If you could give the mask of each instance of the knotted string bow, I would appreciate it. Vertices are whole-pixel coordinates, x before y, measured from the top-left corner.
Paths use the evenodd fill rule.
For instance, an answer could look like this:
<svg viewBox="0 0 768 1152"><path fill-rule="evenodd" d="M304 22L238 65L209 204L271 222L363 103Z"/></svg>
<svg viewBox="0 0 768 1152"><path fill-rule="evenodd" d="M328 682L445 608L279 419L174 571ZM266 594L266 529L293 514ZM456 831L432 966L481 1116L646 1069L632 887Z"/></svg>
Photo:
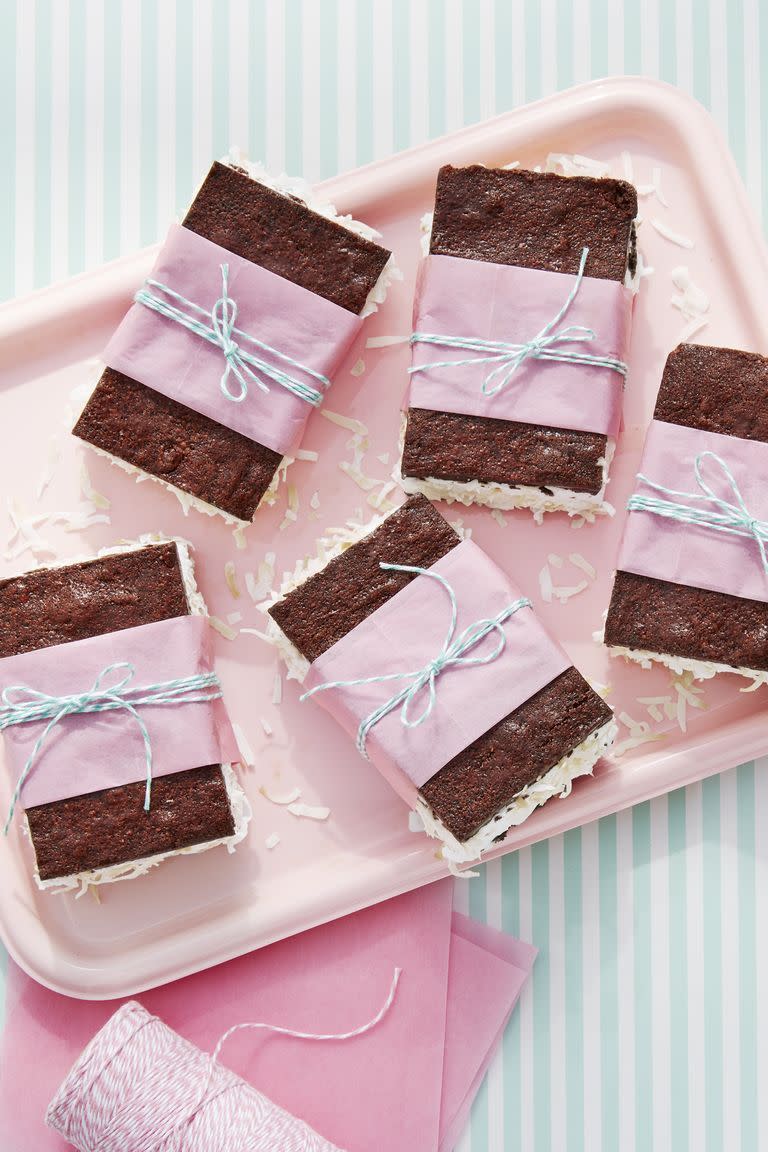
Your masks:
<svg viewBox="0 0 768 1152"><path fill-rule="evenodd" d="M355 743L361 754L368 758L366 744L369 731L385 716L400 707L401 723L408 728L418 727L431 715L436 701L437 681L440 675L450 667L467 667L487 664L497 659L504 650L507 640L502 625L520 609L531 606L530 600L521 598L511 603L494 617L476 621L455 637L458 613L456 596L449 582L437 572L415 566L393 564L381 562L381 569L425 576L438 582L448 594L451 608L451 617L445 640L437 656L420 669L350 680L331 681L316 686L301 696L301 702L319 692L333 688L348 687L406 679L410 683L373 711L361 722ZM483 656L470 656L466 655L494 631L498 640L492 651ZM411 712L418 695L426 690L427 698L417 718L412 718Z"/></svg>
<svg viewBox="0 0 768 1152"><path fill-rule="evenodd" d="M652 481L640 472L637 476L637 480L665 496L693 502L688 504L637 494L630 496L627 506L630 511L640 511L725 533L754 539L758 546L764 571L768 574L768 555L765 548L768 537L768 522L753 517L746 505L736 480L726 461L712 451L706 451L697 455L694 461L694 473L699 493L679 492ZM729 486L733 497L733 502L718 496L702 474L702 462L708 458L715 462ZM699 504L710 505L702 508Z"/></svg>
<svg viewBox="0 0 768 1152"><path fill-rule="evenodd" d="M166 705L212 701L222 697L219 680L215 673L201 673L140 688L128 687L135 674L135 667L126 661L108 665L97 677L91 689L73 695L53 696L24 685L9 686L0 693L0 731L13 725L49 720L47 725L36 740L15 788L4 830L6 836L24 785L50 733L65 717L118 710L126 711L135 719L143 739L146 762L146 783L144 809L149 812L151 800L152 770L152 749L148 729L138 709L145 706ZM114 672L124 672L123 677L110 686L106 681Z"/></svg>
<svg viewBox="0 0 768 1152"><path fill-rule="evenodd" d="M452 347L488 354L469 358L428 363L411 367L408 373L413 374L434 369L482 364L494 364L485 377L482 387L482 395L493 397L505 388L519 368L529 359L565 362L607 368L626 377L627 365L615 356L599 356L567 349L568 344L589 342L597 338L595 330L581 325L569 325L557 330L557 326L564 318L576 297L582 282L589 248L583 247L577 276L567 299L557 314L530 340L523 344L477 338L470 336L455 336L421 332L415 332L411 337L410 344L425 343L445 347Z"/></svg>
<svg viewBox="0 0 768 1152"><path fill-rule="evenodd" d="M217 299L210 312L158 281L149 278L134 297L135 301L176 322L221 350L225 360L225 368L220 380L221 391L229 400L239 403L246 399L250 381L265 393L271 391L264 377L283 387L299 398L314 406L322 404L323 392L294 375L243 347L243 341L279 360L318 382L322 390L331 384L327 377L236 327L238 305L228 293L229 265L223 262L220 266L222 278L222 295ZM230 375L234 375L240 386L238 393L230 389Z"/></svg>

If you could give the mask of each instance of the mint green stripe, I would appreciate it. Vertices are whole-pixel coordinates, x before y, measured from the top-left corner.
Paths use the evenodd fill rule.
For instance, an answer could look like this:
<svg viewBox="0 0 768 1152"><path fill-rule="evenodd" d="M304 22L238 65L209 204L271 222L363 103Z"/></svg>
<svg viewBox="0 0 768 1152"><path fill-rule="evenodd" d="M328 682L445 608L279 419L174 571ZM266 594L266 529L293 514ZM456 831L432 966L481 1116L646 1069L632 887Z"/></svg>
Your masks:
<svg viewBox="0 0 768 1152"><path fill-rule="evenodd" d="M504 1136L504 1149L516 1149L520 1146L521 1132L522 1082L522 1053L520 1009L518 1005L505 1032L503 1040ZM502 858L502 929L514 937L520 937L520 853L514 852Z"/></svg>
<svg viewBox="0 0 768 1152"><path fill-rule="evenodd" d="M445 22L443 18L443 9L442 0L429 0L428 17L428 35L427 56L428 78L428 126L429 136L433 138L445 133L446 119L445 103L446 87Z"/></svg>
<svg viewBox="0 0 768 1152"><path fill-rule="evenodd" d="M743 178L746 174L746 130L745 126L746 104L744 55L744 7L743 0L729 0L726 38L728 90L728 135L730 145Z"/></svg>
<svg viewBox="0 0 768 1152"><path fill-rule="evenodd" d="M526 0L524 11L525 15L525 94L527 102L538 99L541 95L541 24L538 0Z"/></svg>
<svg viewBox="0 0 768 1152"><path fill-rule="evenodd" d="M630 74L640 74L642 70L641 55L641 17L642 9L641 4L624 4L624 72Z"/></svg>
<svg viewBox="0 0 768 1152"><path fill-rule="evenodd" d="M739 1022L741 1150L745 1152L759 1147L758 1126L758 1086L757 1063L758 1058L756 1005L758 996L756 917L757 900L756 883L755 765L751 763L736 769L737 809L738 881Z"/></svg>
<svg viewBox="0 0 768 1152"><path fill-rule="evenodd" d="M68 173L68 274L78 274L85 266L86 227L85 210L86 161L87 155L85 81L87 67L86 44L86 0L69 0L69 33L68 56L69 80L68 86L69 124Z"/></svg>
<svg viewBox="0 0 768 1152"><path fill-rule="evenodd" d="M551 1078L550 1055L550 990L549 925L549 844L545 841L533 846L531 850L532 874L531 894L533 942L540 950L533 973L533 1051L531 1055L533 1067L534 1152L551 1152Z"/></svg>
<svg viewBox="0 0 768 1152"><path fill-rule="evenodd" d="M487 1075L483 1081L472 1109L470 1130L473 1149L486 1149L489 1145L489 1131L488 1114L489 1104ZM475 919L482 922L487 922L487 866L478 868L479 876L470 880L469 901L469 913Z"/></svg>
<svg viewBox="0 0 768 1152"><path fill-rule="evenodd" d="M573 85L573 46L574 24L573 4L572 0L558 0L556 14L556 27L554 31L556 42L556 60L558 88L565 88Z"/></svg>
<svg viewBox="0 0 768 1152"><path fill-rule="evenodd" d="M687 876L688 861L686 854L686 791L679 789L667 796L668 828L668 874L669 896L668 910L670 1010L670 1038L671 1147L677 1152L687 1152L689 1143L688 1088L688 1013Z"/></svg>
<svg viewBox="0 0 768 1152"><path fill-rule="evenodd" d="M15 164L11 159L16 157L16 129L15 124L16 102L16 4L0 5L0 99L5 114L0 119L0 144L5 161L0 167L0 219L4 224L0 231L0 299L6 299L13 295L15 286Z"/></svg>
<svg viewBox="0 0 768 1152"><path fill-rule="evenodd" d="M52 232L51 222L52 112L52 76L51 69L52 51L51 0L36 0L35 77L35 164L34 251L33 269L34 285L39 288L51 280L51 254Z"/></svg>
<svg viewBox="0 0 768 1152"><path fill-rule="evenodd" d="M675 83L677 76L676 10L676 0L663 0L659 7L659 26L658 35L659 57L659 74L660 78L670 83Z"/></svg>
<svg viewBox="0 0 768 1152"><path fill-rule="evenodd" d="M563 836L563 873L565 942L565 1054L566 1124L568 1152L584 1152L584 1060L583 960L582 831L576 828ZM597 1028L597 1021L587 1021L587 1027Z"/></svg>
<svg viewBox="0 0 768 1152"><path fill-rule="evenodd" d="M693 49L693 93L706 107L710 106L711 81L710 68L709 0L698 0L692 13ZM722 50L720 45L717 50Z"/></svg>
<svg viewBox="0 0 768 1152"><path fill-rule="evenodd" d="M619 1105L619 977L620 947L618 934L617 827L616 815L600 819L598 832L599 848L600 965L601 1109L602 1148L608 1151L620 1148ZM625 948L629 942L622 942Z"/></svg>
<svg viewBox="0 0 768 1152"><path fill-rule="evenodd" d="M249 132L248 149L250 157L255 161L264 163L266 155L266 135L267 113L266 80L266 0L252 0L248 10L249 22L247 30L249 47L248 60Z"/></svg>
<svg viewBox="0 0 768 1152"><path fill-rule="evenodd" d="M194 174L193 169L193 121L192 116L194 83L192 21L185 17L186 6L183 1L176 3L176 41L175 45L176 67L176 171L175 190L177 211L183 216L197 183L204 173Z"/></svg>
<svg viewBox="0 0 768 1152"><path fill-rule="evenodd" d="M608 22L609 4L613 4L616 0L592 0L591 7L591 46L592 78L604 77L614 72L609 63Z"/></svg>
<svg viewBox="0 0 768 1152"><path fill-rule="evenodd" d="M162 231L158 218L157 190L158 172L157 164L158 148L157 116L158 90L157 40L158 36L158 0L142 0L140 11L141 30L140 87L140 150L141 162L139 166L140 194L139 235L142 246L158 240Z"/></svg>
<svg viewBox="0 0 768 1152"><path fill-rule="evenodd" d="M302 75L303 57L301 31L303 8L301 0L284 0L284 131L284 165L287 172L292 175L300 175L303 169L303 79Z"/></svg>
<svg viewBox="0 0 768 1152"><path fill-rule="evenodd" d="M463 124L479 122L481 114L481 79L482 57L481 28L477 7L474 3L463 0L462 11L463 19L462 26L463 68Z"/></svg>
<svg viewBox="0 0 768 1152"><path fill-rule="evenodd" d="M652 1145L652 1116L653 1102L652 1075L653 1043L650 1006L653 999L651 940L652 922L650 871L651 847L651 804L647 802L634 808L632 815L634 884L633 891L634 978L636 1002L639 1010L635 1014L635 1144L637 1149L650 1149Z"/></svg>
<svg viewBox="0 0 768 1152"><path fill-rule="evenodd" d="M211 50L212 60L211 76L212 88L212 159L219 158L227 153L231 145L241 142L230 140L229 123L229 78L230 72L229 49L229 29L230 9L229 0L216 0L213 9Z"/></svg>
<svg viewBox="0 0 768 1152"><path fill-rule="evenodd" d="M374 49L373 38L373 0L358 0L355 8L357 25L356 35L357 47L356 59L357 97L356 148L358 165L368 163L373 157L374 116L373 101L373 84L372 65Z"/></svg>
<svg viewBox="0 0 768 1152"><path fill-rule="evenodd" d="M715 775L702 782L703 890L703 937L705 1067L704 1097L703 1106L706 1119L705 1149L709 1152L722 1152L723 1147L722 1021L721 886L720 863L720 778Z"/></svg>
<svg viewBox="0 0 768 1152"><path fill-rule="evenodd" d="M410 117L411 95L410 82L411 50L409 20L409 0L392 0L392 68L393 90L393 144L395 151L407 148L410 143Z"/></svg>
<svg viewBox="0 0 768 1152"><path fill-rule="evenodd" d="M113 3L104 6L104 47L103 70L104 107L103 242L105 260L114 259L120 252L121 200L121 141L122 135L121 112L122 77L121 52L121 4Z"/></svg>
<svg viewBox="0 0 768 1152"><path fill-rule="evenodd" d="M337 0L323 0L321 10L320 67L320 143L321 147L320 170L321 177L325 178L338 173L338 128L339 116L337 76L339 67L338 56L338 9ZM344 67L348 66L345 60Z"/></svg>
<svg viewBox="0 0 768 1152"><path fill-rule="evenodd" d="M495 9L495 91L496 111L500 112L512 108L514 103L513 66L513 9L508 0L496 0Z"/></svg>

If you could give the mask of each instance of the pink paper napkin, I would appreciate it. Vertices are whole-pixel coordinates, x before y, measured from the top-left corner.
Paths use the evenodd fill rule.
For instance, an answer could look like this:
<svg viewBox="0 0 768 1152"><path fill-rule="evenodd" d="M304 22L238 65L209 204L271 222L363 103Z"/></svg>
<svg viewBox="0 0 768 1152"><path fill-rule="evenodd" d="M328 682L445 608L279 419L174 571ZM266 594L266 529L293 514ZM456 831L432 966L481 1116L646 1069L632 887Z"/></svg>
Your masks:
<svg viewBox="0 0 768 1152"><path fill-rule="evenodd" d="M449 1152L461 1130L483 1074L532 965L535 950L451 913L452 881L443 881L139 997L148 1009L204 1050L212 1050L219 1036L233 1023L259 1019L311 1032L348 1030L374 1016L384 1001L395 965L404 971L391 1013L371 1034L346 1044L320 1045L240 1032L226 1046L221 1059L272 1099L306 1121L330 1141L351 1152ZM3 1038L0 1090L0 1152L64 1152L69 1146L43 1126L46 1106L77 1055L118 1004L73 1001L44 989L12 966L8 983L8 1016Z"/></svg>

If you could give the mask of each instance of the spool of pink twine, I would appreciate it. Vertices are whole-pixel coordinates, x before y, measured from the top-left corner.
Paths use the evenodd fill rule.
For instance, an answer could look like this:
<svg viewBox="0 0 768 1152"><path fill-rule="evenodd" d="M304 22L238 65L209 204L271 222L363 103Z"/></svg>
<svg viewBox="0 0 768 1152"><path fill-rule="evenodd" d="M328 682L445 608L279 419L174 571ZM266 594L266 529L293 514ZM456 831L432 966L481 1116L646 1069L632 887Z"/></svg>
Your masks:
<svg viewBox="0 0 768 1152"><path fill-rule="evenodd" d="M71 1070L49 1107L45 1122L81 1152L341 1152L302 1121L276 1105L235 1073L217 1063L221 1046L232 1033L242 1028L259 1029L311 1041L344 1041L368 1032L384 1018L393 1002L400 972L396 970L387 1000L375 1018L352 1032L326 1035L303 1033L266 1024L238 1024L224 1035L211 1056L201 1051L135 1002L125 1003L93 1038Z"/></svg>

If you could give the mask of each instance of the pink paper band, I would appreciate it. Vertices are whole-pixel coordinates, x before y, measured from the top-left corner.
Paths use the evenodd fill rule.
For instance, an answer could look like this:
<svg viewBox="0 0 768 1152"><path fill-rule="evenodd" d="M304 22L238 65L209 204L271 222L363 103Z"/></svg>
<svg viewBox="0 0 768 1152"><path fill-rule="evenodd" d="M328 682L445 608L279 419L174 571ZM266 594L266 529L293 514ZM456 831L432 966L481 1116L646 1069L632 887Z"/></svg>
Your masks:
<svg viewBox="0 0 768 1152"><path fill-rule="evenodd" d="M764 569L758 543L754 537L727 534L708 527L637 510L628 512L617 565L620 570L671 582L768 602L768 576ZM768 521L768 444L699 430L654 420L647 433L640 472L654 483L678 491L701 497L695 474L695 459L707 452L715 454L728 466L751 517L758 521ZM718 498L734 504L734 493L722 470L709 459L702 461L702 473ZM640 495L657 496L657 491L638 480L635 491ZM718 507L696 500L690 506L721 511ZM676 503L685 504L683 498L675 497Z"/></svg>
<svg viewBox="0 0 768 1152"><path fill-rule="evenodd" d="M102 671L115 662L129 662L135 667L134 686L140 687L214 670L210 630L205 617L185 616L0 659L0 691L18 684L52 696L63 696L88 690ZM147 779L147 764L143 740L134 718L124 710L65 716L49 734L20 793L22 805L26 808ZM202 766L237 761L237 747L222 699L162 706L145 706L140 711L151 741L154 777ZM4 731L5 764L15 786L46 722L17 723Z"/></svg>
<svg viewBox="0 0 768 1152"><path fill-rule="evenodd" d="M184 227L173 225L155 263L151 278L210 313L222 293L222 265L228 265L228 294L237 307L236 328L331 380L363 322L352 313L306 289L232 253ZM141 304L134 304L113 336L105 352L105 363L156 391L283 455L298 446L312 406L279 384L267 380L268 393L253 384L243 402L235 402L224 395L219 383L227 364L222 350L179 324ZM277 369L285 370L286 361L259 350L259 355ZM290 372L309 385L318 387L315 378L291 367ZM245 340L241 342L243 350L254 351Z"/></svg>
<svg viewBox="0 0 768 1152"><path fill-rule="evenodd" d="M445 668L436 684L435 702L429 717L416 728L403 725L399 709L383 717L368 732L367 749L370 757L389 778L396 773L407 782L403 794L422 786L456 755L569 667L569 658L543 628L529 608L521 609L503 625L506 644L498 657L488 664ZM444 591L431 578L419 576L311 664L306 683L309 689L325 683L420 670L436 657L443 646L450 618L450 606ZM463 541L429 570L442 576L452 586L458 605L457 634L481 619L492 618L520 597L520 592L484 552L470 541ZM317 700L356 738L361 723L400 687L398 680L357 686L340 686L318 693ZM479 657L495 647L496 639L492 634L470 654Z"/></svg>
<svg viewBox="0 0 768 1152"><path fill-rule="evenodd" d="M529 358L517 369L508 385L494 396L483 395L483 383L492 365L480 362L482 354L425 343L413 344L412 366L426 369L412 375L407 406L618 436L621 421L623 376L606 367ZM530 342L560 311L573 287L575 278L565 274L431 254L421 263L414 304L413 331L453 337L460 336L518 344ZM564 344L560 348L625 361L628 353L633 297L629 289L616 282L584 276L561 327L582 326L593 329L596 338L587 342ZM437 362L469 359L476 354L479 363L439 368L424 367Z"/></svg>

